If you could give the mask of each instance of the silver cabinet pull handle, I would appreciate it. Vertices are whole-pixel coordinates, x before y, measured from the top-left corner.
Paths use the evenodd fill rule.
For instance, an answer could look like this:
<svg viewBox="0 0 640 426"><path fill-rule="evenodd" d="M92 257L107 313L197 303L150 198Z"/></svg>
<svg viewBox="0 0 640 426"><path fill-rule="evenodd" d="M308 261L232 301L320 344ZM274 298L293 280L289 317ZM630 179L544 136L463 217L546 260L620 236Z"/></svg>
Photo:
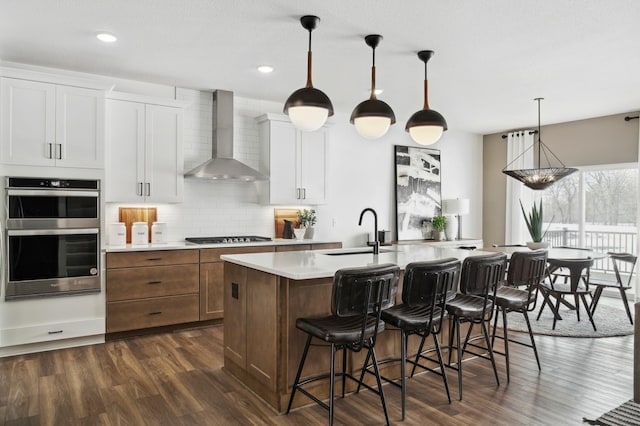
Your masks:
<svg viewBox="0 0 640 426"><path fill-rule="evenodd" d="M302 189L303 193L303 197L301 198L306 199L306 188L304 188Z"/></svg>
<svg viewBox="0 0 640 426"><path fill-rule="evenodd" d="M159 315L163 312L159 311L155 311L157 312L150 312L149 315Z"/></svg>
<svg viewBox="0 0 640 426"><path fill-rule="evenodd" d="M150 281L152 282L148 282L147 284L152 285L158 285L162 283L162 281Z"/></svg>
<svg viewBox="0 0 640 426"><path fill-rule="evenodd" d="M136 195L143 196L143 183L141 182L140 181L137 185L136 191Z"/></svg>
<svg viewBox="0 0 640 426"><path fill-rule="evenodd" d="M59 334L63 333L63 330L57 330L53 331L49 331L48 334L50 335L55 334Z"/></svg>
<svg viewBox="0 0 640 426"><path fill-rule="evenodd" d="M150 196L150 183L146 183L146 196Z"/></svg>
<svg viewBox="0 0 640 426"><path fill-rule="evenodd" d="M56 144L56 152L57 150L56 157L58 159L62 159L62 144Z"/></svg>
<svg viewBox="0 0 640 426"><path fill-rule="evenodd" d="M300 188L296 188L296 199L300 199L301 198L300 193Z"/></svg>
<svg viewBox="0 0 640 426"><path fill-rule="evenodd" d="M48 157L49 159L53 159L53 155L52 148L53 150L53 145L52 143L48 143L49 149L49 153Z"/></svg>

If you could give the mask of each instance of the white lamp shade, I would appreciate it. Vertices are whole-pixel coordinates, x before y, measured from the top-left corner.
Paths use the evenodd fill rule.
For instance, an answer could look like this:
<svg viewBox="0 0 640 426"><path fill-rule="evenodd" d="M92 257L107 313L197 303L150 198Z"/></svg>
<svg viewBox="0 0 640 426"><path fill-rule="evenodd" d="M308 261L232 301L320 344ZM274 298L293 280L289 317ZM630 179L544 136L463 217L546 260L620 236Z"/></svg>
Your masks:
<svg viewBox="0 0 640 426"><path fill-rule="evenodd" d="M357 131L362 137L369 139L376 139L384 136L387 132L391 124L391 119L387 117L364 116L362 117L358 117L354 119L354 124Z"/></svg>
<svg viewBox="0 0 640 426"><path fill-rule="evenodd" d="M465 215L469 213L469 199L461 199L446 199L442 201L442 206L443 214L456 215Z"/></svg>
<svg viewBox="0 0 640 426"><path fill-rule="evenodd" d="M421 145L429 145L434 143L438 141L442 135L444 130L442 126L437 126L430 125L426 126L415 126L410 128L409 131L410 135L415 142Z"/></svg>
<svg viewBox="0 0 640 426"><path fill-rule="evenodd" d="M327 120L329 111L328 109L314 106L297 106L293 107L288 107L288 114L293 125L298 129L305 131L313 131L317 130L325 124Z"/></svg>

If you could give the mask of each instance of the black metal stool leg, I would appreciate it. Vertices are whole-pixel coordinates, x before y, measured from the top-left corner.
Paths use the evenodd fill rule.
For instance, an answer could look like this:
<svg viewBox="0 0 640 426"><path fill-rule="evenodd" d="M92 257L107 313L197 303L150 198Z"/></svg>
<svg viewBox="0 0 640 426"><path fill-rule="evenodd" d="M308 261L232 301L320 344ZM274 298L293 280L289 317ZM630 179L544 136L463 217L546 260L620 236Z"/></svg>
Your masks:
<svg viewBox="0 0 640 426"><path fill-rule="evenodd" d="M494 372L494 373L498 387L499 385L499 379L498 375L494 356L490 340L488 331L486 325L487 324L483 321L482 320L481 324L487 345L487 347Z"/></svg>
<svg viewBox="0 0 640 426"><path fill-rule="evenodd" d="M526 310L522 312L524 316L527 326L529 334L531 340L531 344L534 351L535 356L539 371L541 370L541 366L538 354L537 348L535 342L533 333L528 315L527 311Z"/></svg>
<svg viewBox="0 0 640 426"><path fill-rule="evenodd" d="M426 335L422 336L422 337L416 357L415 361L412 368L410 377L412 378L414 374L421 354L423 350L423 348L425 341Z"/></svg>
<svg viewBox="0 0 640 426"><path fill-rule="evenodd" d="M406 363L407 341L407 337L404 330L401 330L401 398L402 416L402 420L406 419L405 418L405 412L406 390Z"/></svg>
<svg viewBox="0 0 640 426"><path fill-rule="evenodd" d="M451 403L451 399L448 382L442 355L440 345L437 334L431 333L434 340L434 344L438 358L439 363L445 388L449 404ZM415 364L414 367L415 369Z"/></svg>
<svg viewBox="0 0 640 426"><path fill-rule="evenodd" d="M389 420L386 405L385 399L382 386L380 372L379 374L378 364L374 348L370 346L370 351L372 355L373 364L378 388L378 391L383 409L385 417L386 425L389 426Z"/></svg>
<svg viewBox="0 0 640 426"><path fill-rule="evenodd" d="M460 325L459 319L457 316L455 319L455 324L457 340L457 362L458 376L459 396L459 400L462 400L462 350L461 346Z"/></svg>
<svg viewBox="0 0 640 426"><path fill-rule="evenodd" d="M330 374L330 389L329 412L329 425L332 426L334 417L334 407L335 377L335 357L336 349L335 344L332 343L331 346Z"/></svg>
<svg viewBox="0 0 640 426"><path fill-rule="evenodd" d="M510 380L510 366L509 349L508 344L509 342L507 324L507 312L505 308L501 309L503 318L503 331L504 347L506 367L507 378L507 382L511 381ZM494 343L492 340L491 344L492 348Z"/></svg>
<svg viewBox="0 0 640 426"><path fill-rule="evenodd" d="M343 347L342 354L342 398L344 398L345 394L346 364L346 359L347 349Z"/></svg>
<svg viewBox="0 0 640 426"><path fill-rule="evenodd" d="M308 335L307 341L305 345L301 359L295 379L294 383L290 397L286 413L287 415L290 411L295 394L296 393L298 384L309 349L312 336Z"/></svg>

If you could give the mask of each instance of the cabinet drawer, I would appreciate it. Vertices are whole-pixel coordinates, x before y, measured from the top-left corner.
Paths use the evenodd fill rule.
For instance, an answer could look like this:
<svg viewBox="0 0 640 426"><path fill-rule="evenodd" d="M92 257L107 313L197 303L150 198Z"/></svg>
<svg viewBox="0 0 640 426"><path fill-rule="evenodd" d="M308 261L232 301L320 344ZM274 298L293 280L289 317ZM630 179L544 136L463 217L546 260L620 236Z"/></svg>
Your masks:
<svg viewBox="0 0 640 426"><path fill-rule="evenodd" d="M311 250L311 245L309 244L297 244L293 245L284 245L276 246L276 252L300 251Z"/></svg>
<svg viewBox="0 0 640 426"><path fill-rule="evenodd" d="M107 333L169 325L187 322L198 321L199 317L198 302L198 294L192 295L182 295L140 300L116 302L111 302L107 304L107 325L106 329Z"/></svg>
<svg viewBox="0 0 640 426"><path fill-rule="evenodd" d="M165 250L151 251L129 252L115 252L107 253L106 258L106 269L144 266L167 265L194 263L198 263L199 259L199 255L198 250Z"/></svg>
<svg viewBox="0 0 640 426"><path fill-rule="evenodd" d="M274 246L261 246L257 247L235 247L223 248L201 249L200 252L200 263L211 262L215 262L220 261L220 256L226 254L240 254L253 253L270 252L274 252Z"/></svg>
<svg viewBox="0 0 640 426"><path fill-rule="evenodd" d="M199 269L197 264L117 269L108 270L106 276L107 302L124 300L194 293L198 293L198 283Z"/></svg>
<svg viewBox="0 0 640 426"><path fill-rule="evenodd" d="M338 243L316 243L312 244L312 250L333 249L338 249L342 248L342 243L340 242L336 242Z"/></svg>
<svg viewBox="0 0 640 426"><path fill-rule="evenodd" d="M0 346L4 347L41 342L82 337L94 335L100 335L104 333L105 329L103 318L90 319L77 321L39 325L24 327L0 330Z"/></svg>

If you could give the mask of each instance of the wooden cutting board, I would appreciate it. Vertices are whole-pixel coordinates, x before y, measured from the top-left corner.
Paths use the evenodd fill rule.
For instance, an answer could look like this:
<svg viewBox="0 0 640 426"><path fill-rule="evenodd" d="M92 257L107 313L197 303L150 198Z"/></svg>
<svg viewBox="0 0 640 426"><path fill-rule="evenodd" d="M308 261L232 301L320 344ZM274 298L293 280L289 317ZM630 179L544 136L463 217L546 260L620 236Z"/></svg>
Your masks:
<svg viewBox="0 0 640 426"><path fill-rule="evenodd" d="M298 209L288 209L278 208L274 209L275 233L276 238L283 238L284 222L285 219L294 222L294 227L297 227L297 215Z"/></svg>
<svg viewBox="0 0 640 426"><path fill-rule="evenodd" d="M125 223L126 229L126 243L131 243L131 236L132 224L135 222L147 222L149 229L148 236L149 234L149 242L151 242L151 227L153 223L157 221L157 208L125 208L121 207L119 210L119 221Z"/></svg>

